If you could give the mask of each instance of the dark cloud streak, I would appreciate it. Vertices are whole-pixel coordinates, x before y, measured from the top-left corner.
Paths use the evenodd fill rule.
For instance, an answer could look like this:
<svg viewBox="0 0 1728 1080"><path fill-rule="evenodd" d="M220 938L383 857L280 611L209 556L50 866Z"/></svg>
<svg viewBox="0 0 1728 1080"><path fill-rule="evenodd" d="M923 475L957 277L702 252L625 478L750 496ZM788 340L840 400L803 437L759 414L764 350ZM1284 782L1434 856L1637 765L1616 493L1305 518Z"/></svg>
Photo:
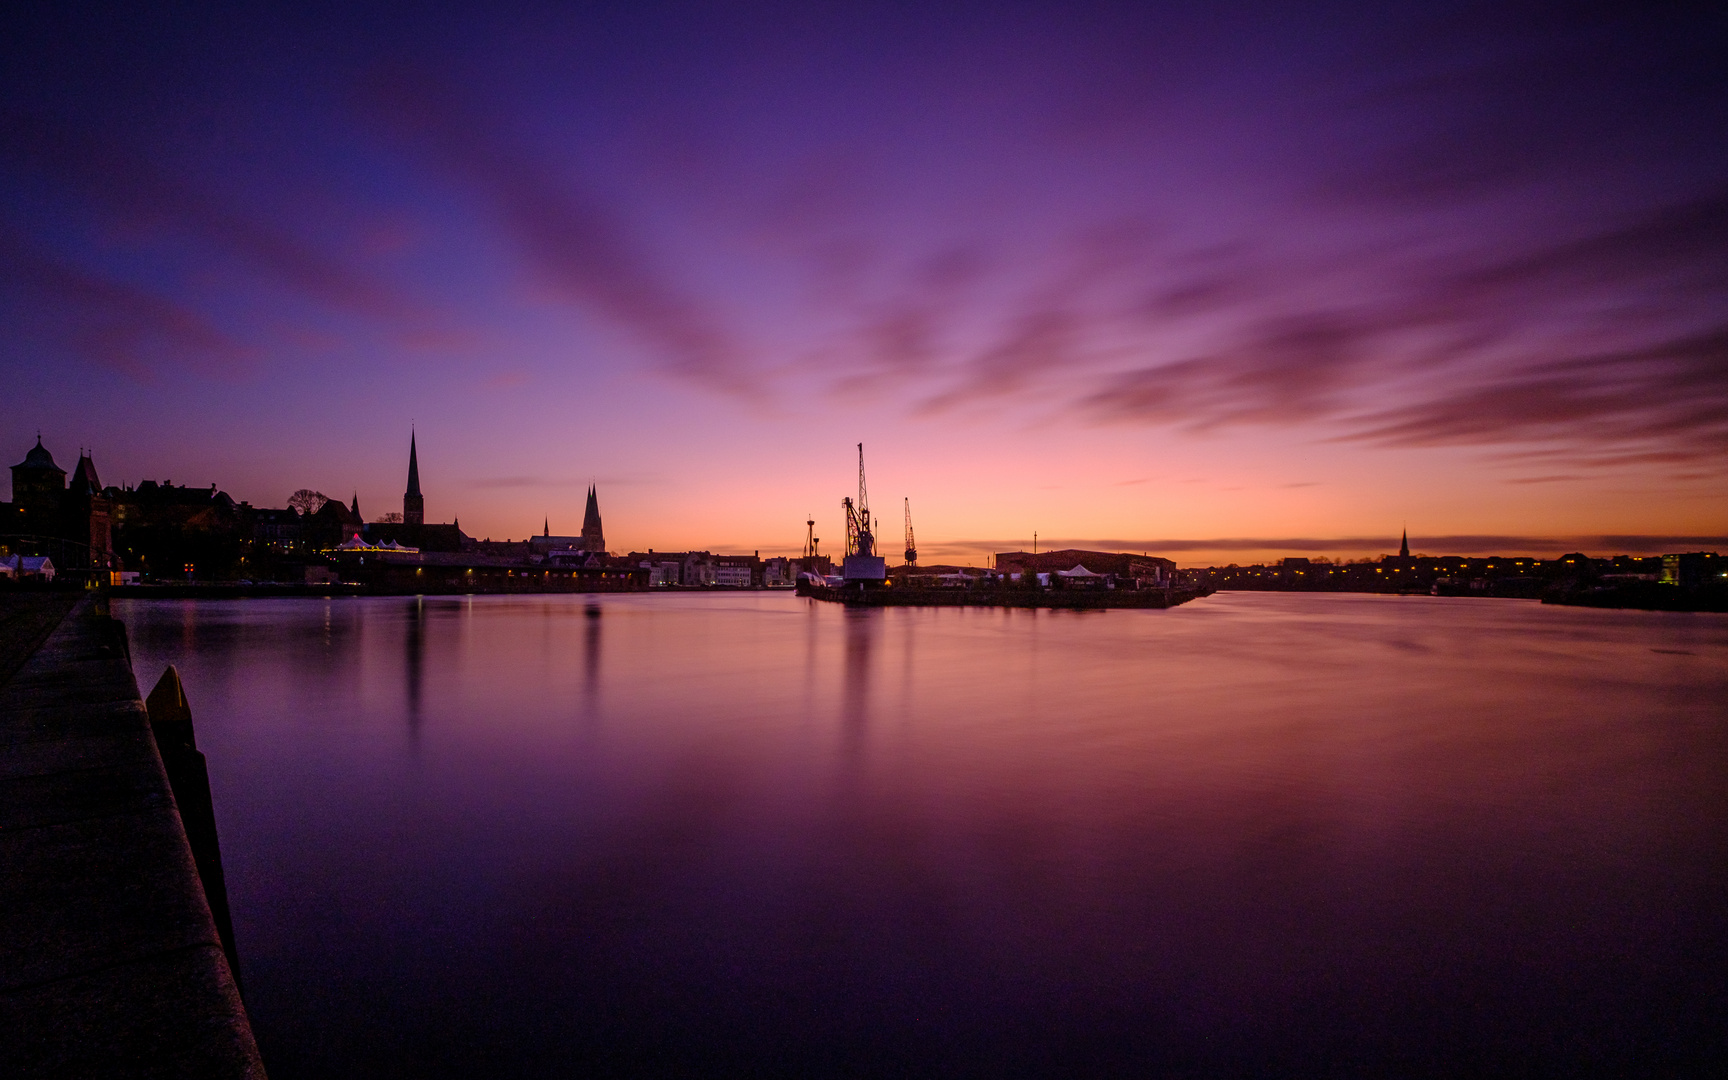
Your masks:
<svg viewBox="0 0 1728 1080"><path fill-rule="evenodd" d="M133 284L98 275L40 252L0 225L0 283L21 293L17 321L25 327L54 334L87 360L145 382L163 365L185 363L202 370L228 372L246 369L257 357L257 350L233 338L197 312Z"/></svg>
<svg viewBox="0 0 1728 1080"><path fill-rule="evenodd" d="M376 320L407 322L427 313L390 286L321 251L284 227L267 223L257 215L237 212L190 180L174 175L120 139L74 130L48 116L10 109L0 112L0 155L15 167L47 181L59 198L72 197L110 222L112 231L121 234L150 230L190 236L216 250L229 254L326 306Z"/></svg>
<svg viewBox="0 0 1728 1080"><path fill-rule="evenodd" d="M672 284L645 252L622 217L584 194L575 180L492 133L502 127L497 117L482 114L426 73L399 66L375 70L366 82L363 95L370 111L401 141L420 150L438 168L481 198L497 217L539 277L581 308L599 315L658 349L671 372L728 393L746 389L736 348L713 313Z"/></svg>

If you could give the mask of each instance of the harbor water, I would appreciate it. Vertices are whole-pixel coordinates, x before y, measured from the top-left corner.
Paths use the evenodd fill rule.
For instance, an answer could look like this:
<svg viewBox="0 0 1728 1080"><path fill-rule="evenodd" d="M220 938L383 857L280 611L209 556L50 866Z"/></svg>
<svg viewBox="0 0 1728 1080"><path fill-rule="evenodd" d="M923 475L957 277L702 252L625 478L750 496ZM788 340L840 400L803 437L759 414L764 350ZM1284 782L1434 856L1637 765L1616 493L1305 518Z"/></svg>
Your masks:
<svg viewBox="0 0 1728 1080"><path fill-rule="evenodd" d="M773 1076L1686 1074L1728 1058L1728 616L1561 609L1518 600L1226 592L1170 610L846 609L779 593L665 595L117 601L142 687L176 664L207 756L247 1003L272 1077Z"/></svg>

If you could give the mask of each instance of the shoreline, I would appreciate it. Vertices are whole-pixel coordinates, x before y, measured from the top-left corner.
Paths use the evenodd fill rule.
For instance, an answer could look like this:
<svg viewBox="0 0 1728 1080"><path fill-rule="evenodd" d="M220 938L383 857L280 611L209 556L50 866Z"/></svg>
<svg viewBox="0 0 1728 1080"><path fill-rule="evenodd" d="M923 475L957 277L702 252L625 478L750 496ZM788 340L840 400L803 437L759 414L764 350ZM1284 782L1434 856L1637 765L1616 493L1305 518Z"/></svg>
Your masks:
<svg viewBox="0 0 1728 1080"><path fill-rule="evenodd" d="M894 607L899 606L1044 608L1068 610L1094 610L1127 609L1158 610L1167 609L1211 594L1213 590L1204 589L1136 590L1102 590L1084 589L1060 590L1012 588L928 588L903 586L857 589L804 583L797 588L797 595L852 607Z"/></svg>

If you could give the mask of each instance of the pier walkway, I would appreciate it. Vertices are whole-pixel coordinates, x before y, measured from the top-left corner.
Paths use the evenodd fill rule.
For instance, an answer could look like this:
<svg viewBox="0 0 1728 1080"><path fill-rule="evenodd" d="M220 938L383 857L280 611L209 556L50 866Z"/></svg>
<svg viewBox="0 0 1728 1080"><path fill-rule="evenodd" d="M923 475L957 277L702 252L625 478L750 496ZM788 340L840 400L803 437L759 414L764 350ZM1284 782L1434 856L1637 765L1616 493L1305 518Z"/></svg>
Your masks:
<svg viewBox="0 0 1728 1080"><path fill-rule="evenodd" d="M95 598L84 598L0 688L0 1072L9 1077L264 1077L260 1060L132 669L124 630Z"/></svg>

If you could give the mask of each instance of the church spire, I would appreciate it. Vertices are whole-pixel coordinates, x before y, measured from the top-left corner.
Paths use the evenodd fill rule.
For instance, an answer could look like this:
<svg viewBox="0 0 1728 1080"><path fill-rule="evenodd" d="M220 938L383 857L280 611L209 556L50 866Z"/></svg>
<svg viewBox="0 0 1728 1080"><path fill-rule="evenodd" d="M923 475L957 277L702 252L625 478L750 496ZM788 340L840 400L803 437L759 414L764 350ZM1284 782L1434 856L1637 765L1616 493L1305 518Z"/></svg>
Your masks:
<svg viewBox="0 0 1728 1080"><path fill-rule="evenodd" d="M593 553L603 553L606 549L600 515L597 502L597 490L592 484L588 490L583 523L581 534L584 542L584 550Z"/></svg>
<svg viewBox="0 0 1728 1080"><path fill-rule="evenodd" d="M420 525L424 523L424 501L421 493L417 460L417 450L415 434L411 428L410 458L409 460L407 486L404 497L403 520L405 524Z"/></svg>
<svg viewBox="0 0 1728 1080"><path fill-rule="evenodd" d="M1403 531L1401 542L1400 557L1409 557L1409 550L1407 528Z"/></svg>

